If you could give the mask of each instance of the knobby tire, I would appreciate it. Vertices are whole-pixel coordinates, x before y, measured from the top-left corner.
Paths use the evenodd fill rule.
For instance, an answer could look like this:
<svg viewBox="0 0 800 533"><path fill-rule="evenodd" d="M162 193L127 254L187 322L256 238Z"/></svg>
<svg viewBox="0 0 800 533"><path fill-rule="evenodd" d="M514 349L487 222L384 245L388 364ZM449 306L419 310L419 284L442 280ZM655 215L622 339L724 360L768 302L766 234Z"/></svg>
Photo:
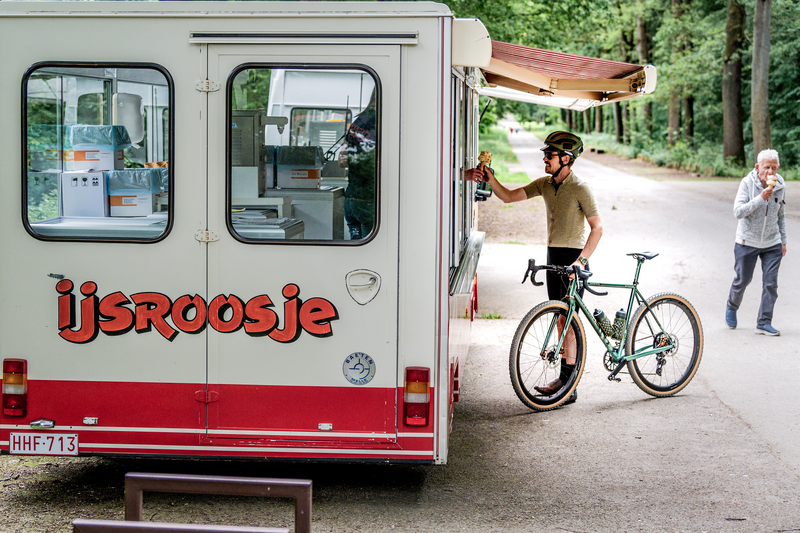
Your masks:
<svg viewBox="0 0 800 533"><path fill-rule="evenodd" d="M531 309L520 323L514 336L510 352L509 368L512 385L517 395L524 405L538 411L546 411L557 408L565 402L576 388L584 370L586 355L586 338L583 326L575 313L572 318L570 327L575 335L576 351L575 369L565 385L548 397L534 389L535 386L544 386L559 377L561 357L554 353L559 339L557 330L553 327L553 334L545 341L551 322L559 317L566 317L568 305L560 301L546 301Z"/></svg>
<svg viewBox="0 0 800 533"><path fill-rule="evenodd" d="M639 307L630 321L625 346L626 355L630 355L642 350L656 347L665 340L664 335L653 320L654 315L670 338L675 347L669 350L628 361L627 368L636 385L647 394L658 397L672 396L686 387L696 373L702 356L703 344L703 332L699 317L691 304L684 297L670 293L662 293L649 298L646 304Z"/></svg>

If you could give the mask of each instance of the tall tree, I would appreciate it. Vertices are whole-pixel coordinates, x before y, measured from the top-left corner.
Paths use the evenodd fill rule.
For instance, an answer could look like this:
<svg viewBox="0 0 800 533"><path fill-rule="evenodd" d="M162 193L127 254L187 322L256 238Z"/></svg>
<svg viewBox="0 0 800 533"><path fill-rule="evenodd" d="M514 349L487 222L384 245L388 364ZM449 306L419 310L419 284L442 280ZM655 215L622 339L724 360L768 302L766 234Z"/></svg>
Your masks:
<svg viewBox="0 0 800 533"><path fill-rule="evenodd" d="M620 102L615 102L612 104L613 108L613 114L615 130L615 134L616 142L623 145L624 139L623 119Z"/></svg>
<svg viewBox="0 0 800 533"><path fill-rule="evenodd" d="M695 99L691 92L691 88L687 88L683 103L683 133L684 141L688 144L692 144L694 139L694 107Z"/></svg>
<svg viewBox="0 0 800 533"><path fill-rule="evenodd" d="M650 64L649 39L649 35L647 29L644 13L643 0L637 0L637 10L639 11L636 16L637 36L637 48L639 63L645 65ZM649 98L642 106L642 118L644 129L647 132L648 136L652 134L652 103Z"/></svg>
<svg viewBox="0 0 800 533"><path fill-rule="evenodd" d="M675 83L670 86L668 121L668 146L673 147L677 142L681 126L681 97L679 84ZM683 13L683 9L682 0L672 0L672 16L679 21ZM680 37L676 34L672 36L672 54L673 60L678 57L678 53L681 48Z"/></svg>
<svg viewBox="0 0 800 533"><path fill-rule="evenodd" d="M594 131L597 133L603 133L603 110L601 106L598 106L594 108L595 110L595 114Z"/></svg>
<svg viewBox="0 0 800 533"><path fill-rule="evenodd" d="M754 153L758 154L761 150L772 147L771 130L769 112L769 66L770 32L772 0L756 0L753 27L754 34L753 39L753 51L751 97L751 114L754 148Z"/></svg>
<svg viewBox="0 0 800 533"><path fill-rule="evenodd" d="M731 158L739 165L745 165L743 125L742 86L742 56L744 39L745 15L745 7L737 0L730 0L728 7L726 29L726 40L723 61L722 97L723 111L723 155L725 159Z"/></svg>

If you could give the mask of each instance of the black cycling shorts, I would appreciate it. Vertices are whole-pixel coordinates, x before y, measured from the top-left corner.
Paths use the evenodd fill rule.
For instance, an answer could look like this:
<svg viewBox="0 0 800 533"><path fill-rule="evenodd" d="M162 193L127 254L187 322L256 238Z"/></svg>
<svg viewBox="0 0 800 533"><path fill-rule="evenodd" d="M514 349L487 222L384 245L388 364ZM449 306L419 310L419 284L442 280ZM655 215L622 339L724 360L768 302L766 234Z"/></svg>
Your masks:
<svg viewBox="0 0 800 533"><path fill-rule="evenodd" d="M547 247L547 264L561 266L568 266L573 264L580 256L582 249L578 249L559 247ZM570 280L568 276L562 276L550 271L546 271L546 277L548 296L549 300L560 300L564 299L568 292L568 288ZM583 297L583 289L581 289L578 294ZM588 264L582 268L588 269Z"/></svg>

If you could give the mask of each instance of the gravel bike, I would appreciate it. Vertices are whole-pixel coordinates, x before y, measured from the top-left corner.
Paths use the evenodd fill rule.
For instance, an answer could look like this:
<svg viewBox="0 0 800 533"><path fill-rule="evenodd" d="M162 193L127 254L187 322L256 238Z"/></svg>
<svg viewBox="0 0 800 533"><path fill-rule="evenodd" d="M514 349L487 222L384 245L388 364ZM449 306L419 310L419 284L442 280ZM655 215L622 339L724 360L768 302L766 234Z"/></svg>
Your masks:
<svg viewBox="0 0 800 533"><path fill-rule="evenodd" d="M572 275L567 296L561 301L545 301L529 311L517 328L510 351L510 377L515 391L522 403L534 410L547 411L564 404L576 388L584 370L587 349L586 332L579 316L579 310L606 347L603 363L609 373L608 380L620 382L618 375L625 365L636 385L647 394L658 397L672 396L685 388L697 372L703 351L703 332L699 317L693 306L682 296L672 293L661 293L645 299L638 288L639 273L644 262L657 257L657 253L627 253L637 261L634 278L632 284L618 284L589 282L592 273L577 266L536 265L531 258L522 284L529 279L533 285L542 286L534 279L539 270L552 271L562 275ZM618 313L613 325L598 312L591 313L580 295L581 288L597 296L607 295L608 291L596 291L595 287L631 290L626 313ZM567 337L576 350L574 370L557 391L546 394L536 390L559 378Z"/></svg>

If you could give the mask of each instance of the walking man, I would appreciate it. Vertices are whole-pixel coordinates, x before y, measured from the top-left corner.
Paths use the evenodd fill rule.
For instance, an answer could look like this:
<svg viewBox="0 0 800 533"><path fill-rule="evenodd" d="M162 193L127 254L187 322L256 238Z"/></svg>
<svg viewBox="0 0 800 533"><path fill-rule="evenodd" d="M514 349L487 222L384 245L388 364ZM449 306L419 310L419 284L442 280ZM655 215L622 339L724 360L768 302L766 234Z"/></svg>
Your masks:
<svg viewBox="0 0 800 533"><path fill-rule="evenodd" d="M762 274L762 294L755 334L778 336L781 332L772 326L773 311L777 295L777 279L781 261L786 252L785 211L785 181L777 172L780 166L778 152L769 148L758 154L754 170L742 179L735 199L734 214L738 221L734 251L735 265L735 277L728 297L725 317L727 325L732 329L737 328L737 314L746 288L752 280L757 260L761 260Z"/></svg>

